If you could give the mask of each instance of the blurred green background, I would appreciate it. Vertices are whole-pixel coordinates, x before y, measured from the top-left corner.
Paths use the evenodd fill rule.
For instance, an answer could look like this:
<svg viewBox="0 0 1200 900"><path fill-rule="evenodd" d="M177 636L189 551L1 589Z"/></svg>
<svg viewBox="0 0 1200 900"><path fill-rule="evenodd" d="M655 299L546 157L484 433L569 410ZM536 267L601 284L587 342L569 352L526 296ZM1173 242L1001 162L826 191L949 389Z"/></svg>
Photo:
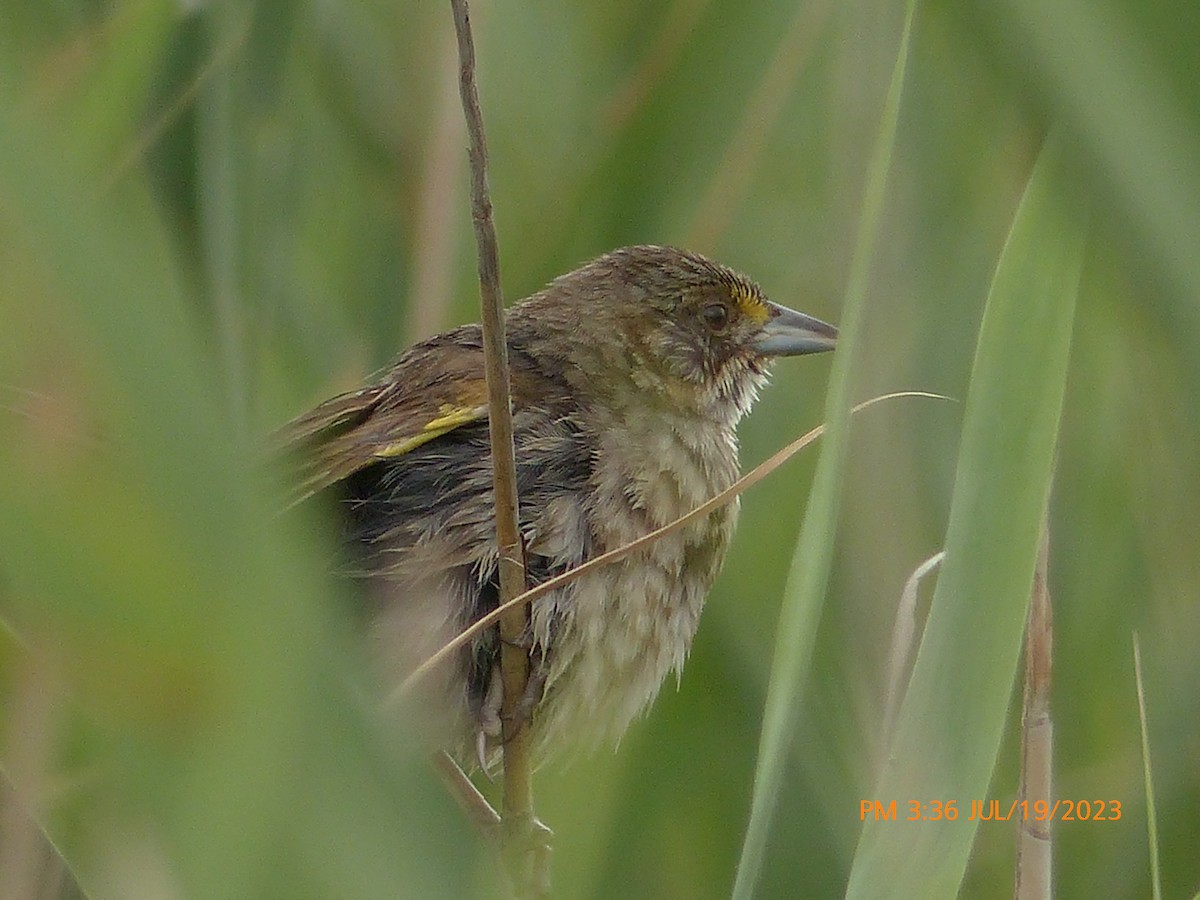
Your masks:
<svg viewBox="0 0 1200 900"><path fill-rule="evenodd" d="M52 877L23 811L31 807L93 897L457 897L489 892L488 859L406 736L376 733L349 620L327 575L324 523L275 518L277 490L259 466L267 432L316 401L355 384L411 341L478 316L450 11L443 3L7 0L0 9L0 746L7 779L0 816L0 897L26 897ZM882 232L874 265L857 396L913 387L964 397L987 285L1044 132L1057 122L1072 148L1072 197L1092 210L1051 513L1057 794L1122 802L1121 821L1056 826L1058 896L1146 897L1151 883L1130 633L1141 634L1165 896L1190 898L1200 886L1200 458L1200 5L1177 1L1017 0L981 6L936 0L919 7ZM505 294L516 299L603 250L635 242L681 243L752 274L775 300L837 322L865 175L904 10L870 0L492 3L473 9ZM806 454L744 497L741 527L678 691L671 685L617 749L566 755L538 773L538 813L556 830L555 895L566 897L727 897L744 829L774 627L816 454ZM880 762L886 660L896 602L908 573L940 547L953 480L962 405L903 400L856 416L833 579L759 897L840 895ZM827 360L785 361L741 433L747 467L821 420ZM962 895L1011 896L1014 828L982 825ZM1012 798L1019 759L1016 707L989 796Z"/></svg>

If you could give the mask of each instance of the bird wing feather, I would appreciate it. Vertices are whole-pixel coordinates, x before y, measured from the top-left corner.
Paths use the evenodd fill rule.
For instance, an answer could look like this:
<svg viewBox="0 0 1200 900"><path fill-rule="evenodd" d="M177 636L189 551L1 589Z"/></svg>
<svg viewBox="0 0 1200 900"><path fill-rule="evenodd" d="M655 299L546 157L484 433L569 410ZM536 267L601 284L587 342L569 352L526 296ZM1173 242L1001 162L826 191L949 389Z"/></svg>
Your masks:
<svg viewBox="0 0 1200 900"><path fill-rule="evenodd" d="M278 430L275 443L295 455L301 470L290 505L298 503L380 460L397 458L456 429L488 419L487 396L481 349L471 333L462 330L432 339L409 350L372 385L331 398Z"/></svg>

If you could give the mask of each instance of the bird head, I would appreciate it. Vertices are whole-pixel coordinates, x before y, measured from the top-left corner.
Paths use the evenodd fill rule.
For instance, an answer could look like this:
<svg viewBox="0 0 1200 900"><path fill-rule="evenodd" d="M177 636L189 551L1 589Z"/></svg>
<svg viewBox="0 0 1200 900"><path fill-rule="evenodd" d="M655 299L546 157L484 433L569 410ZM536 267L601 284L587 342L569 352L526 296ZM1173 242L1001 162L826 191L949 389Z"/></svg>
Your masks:
<svg viewBox="0 0 1200 900"><path fill-rule="evenodd" d="M705 415L736 421L748 410L774 358L826 351L835 347L837 331L832 325L769 301L755 282L729 268L687 251L662 246L635 246L613 251L556 280L545 291L531 299L530 310L544 328L554 328L569 339L571 362L596 384L608 385L619 396L623 385L632 384L647 403L657 394L676 407L682 405Z"/></svg>

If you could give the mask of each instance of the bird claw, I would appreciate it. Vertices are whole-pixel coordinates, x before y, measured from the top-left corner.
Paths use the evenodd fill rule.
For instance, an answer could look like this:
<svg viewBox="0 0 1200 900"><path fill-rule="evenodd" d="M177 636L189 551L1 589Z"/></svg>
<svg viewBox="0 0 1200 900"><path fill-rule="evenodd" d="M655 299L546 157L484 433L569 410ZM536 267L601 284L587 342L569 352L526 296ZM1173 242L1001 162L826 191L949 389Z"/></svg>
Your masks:
<svg viewBox="0 0 1200 900"><path fill-rule="evenodd" d="M479 711L479 726L476 732L476 754L479 765L487 777L491 779L487 760L489 739L498 738L502 735L501 713L503 700L503 684L499 666L495 666L491 671L487 690Z"/></svg>
<svg viewBox="0 0 1200 900"><path fill-rule="evenodd" d="M477 764L490 783L492 780L492 776L489 769L487 758L487 750L488 736L485 730L481 726L476 733L476 742L475 747Z"/></svg>
<svg viewBox="0 0 1200 900"><path fill-rule="evenodd" d="M532 719L534 711L542 698L546 680L546 672L539 666L531 670L521 697L516 705L512 716L513 734L528 725Z"/></svg>
<svg viewBox="0 0 1200 900"><path fill-rule="evenodd" d="M479 708L474 750L477 764L488 779L492 778L489 768L489 745L493 740L502 738L508 724L508 735L515 734L532 721L534 711L542 698L546 682L547 672L539 658L532 667L523 692L510 716L506 717L503 712L503 697L504 693L501 669L498 664L492 668L486 692Z"/></svg>

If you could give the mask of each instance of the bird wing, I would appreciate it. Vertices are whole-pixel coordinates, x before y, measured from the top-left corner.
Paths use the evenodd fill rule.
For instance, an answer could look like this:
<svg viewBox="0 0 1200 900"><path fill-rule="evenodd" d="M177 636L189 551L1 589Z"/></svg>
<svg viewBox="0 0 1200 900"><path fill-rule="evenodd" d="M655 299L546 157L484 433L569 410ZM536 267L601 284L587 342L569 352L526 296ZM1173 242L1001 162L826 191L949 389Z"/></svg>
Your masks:
<svg viewBox="0 0 1200 900"><path fill-rule="evenodd" d="M481 350L476 342L454 332L419 345L406 353L372 385L331 398L283 427L276 435L277 446L286 448L299 459L300 475L291 503L298 503L377 461L399 457L459 427L488 419L487 396Z"/></svg>

